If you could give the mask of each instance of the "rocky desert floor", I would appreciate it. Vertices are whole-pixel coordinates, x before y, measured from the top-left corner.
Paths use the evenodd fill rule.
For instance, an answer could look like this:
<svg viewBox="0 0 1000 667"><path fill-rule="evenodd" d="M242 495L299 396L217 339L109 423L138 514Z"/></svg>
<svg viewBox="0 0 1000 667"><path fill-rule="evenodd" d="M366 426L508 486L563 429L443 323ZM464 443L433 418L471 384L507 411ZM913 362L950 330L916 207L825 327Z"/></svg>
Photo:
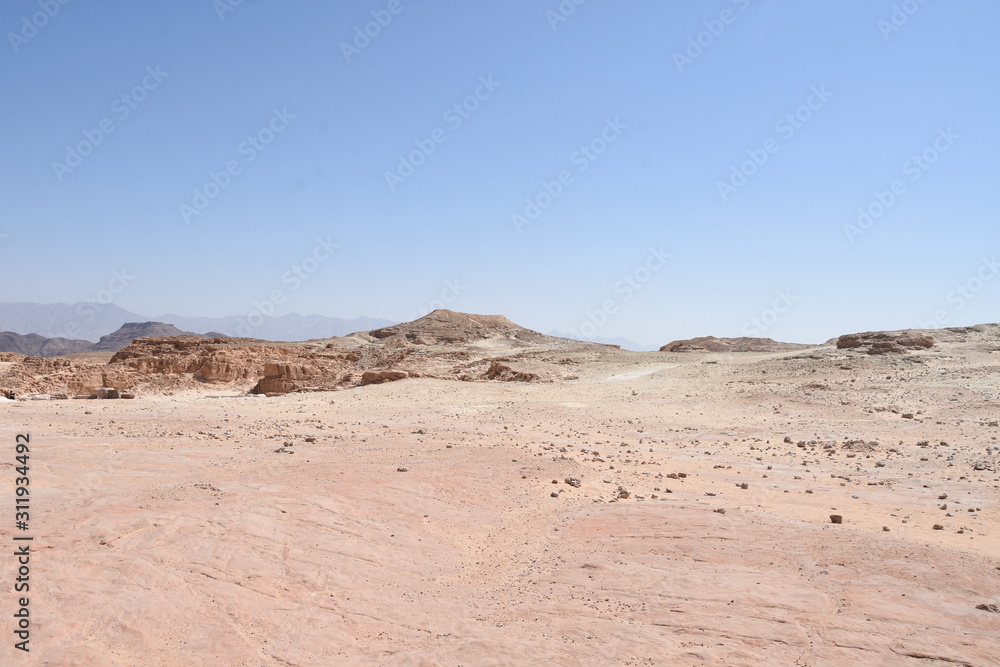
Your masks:
<svg viewBox="0 0 1000 667"><path fill-rule="evenodd" d="M268 398L226 388L122 400L1 401L0 503L9 508L0 536L12 552L16 435L31 436L31 653L13 650L15 593L0 595L0 663L40 665L977 665L1000 665L1000 350L957 342L907 354L869 355L827 346L793 353L630 353L612 349L560 353L559 363L573 379L553 382L466 382L421 377L330 392L296 393ZM17 565L7 557L2 577L12 579Z"/></svg>

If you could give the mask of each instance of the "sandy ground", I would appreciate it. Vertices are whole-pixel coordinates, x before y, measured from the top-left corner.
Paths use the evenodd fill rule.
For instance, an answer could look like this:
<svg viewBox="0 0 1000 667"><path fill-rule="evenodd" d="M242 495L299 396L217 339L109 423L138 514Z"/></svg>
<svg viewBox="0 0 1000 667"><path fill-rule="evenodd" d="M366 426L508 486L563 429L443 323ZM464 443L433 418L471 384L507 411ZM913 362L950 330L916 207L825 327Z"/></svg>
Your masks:
<svg viewBox="0 0 1000 667"><path fill-rule="evenodd" d="M260 398L223 390L122 401L2 402L0 504L9 508L0 538L13 552L14 435L31 434L31 653L13 650L15 593L0 595L0 664L44 665L1000 665L1000 615L976 606L1000 603L999 353L938 351L895 357L622 353L574 358L568 366L580 379L553 383L474 383L413 379L343 391ZM7 557L0 568L12 580L17 564Z"/></svg>

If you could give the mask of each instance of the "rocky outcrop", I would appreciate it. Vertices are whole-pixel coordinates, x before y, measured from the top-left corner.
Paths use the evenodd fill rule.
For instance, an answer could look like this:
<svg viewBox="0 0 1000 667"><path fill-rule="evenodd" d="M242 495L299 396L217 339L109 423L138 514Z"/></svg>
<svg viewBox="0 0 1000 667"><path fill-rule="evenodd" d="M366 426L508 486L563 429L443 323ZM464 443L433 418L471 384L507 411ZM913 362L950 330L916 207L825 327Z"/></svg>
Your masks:
<svg viewBox="0 0 1000 667"><path fill-rule="evenodd" d="M140 338L113 356L109 365L126 367L139 374L188 374L200 382L234 382L242 380L255 380L264 374L265 363L286 357L295 357L294 352L277 345L251 339L203 339L199 337L186 336L169 338Z"/></svg>
<svg viewBox="0 0 1000 667"><path fill-rule="evenodd" d="M66 359L25 356L11 359L12 366L0 374L0 385L4 392L13 392L18 395L64 393L69 395L86 394L93 394L97 387L103 386L102 366L90 364L79 364Z"/></svg>
<svg viewBox="0 0 1000 667"><path fill-rule="evenodd" d="M531 382L536 381L540 379L538 375L534 373L529 373L515 370L509 366L493 361L482 377L487 380L502 381Z"/></svg>
<svg viewBox="0 0 1000 667"><path fill-rule="evenodd" d="M298 363L267 363L264 367L264 377L260 379L250 393L263 394L281 394L290 393L309 385L322 372L316 366Z"/></svg>
<svg viewBox="0 0 1000 667"><path fill-rule="evenodd" d="M408 372L402 371L393 371L368 371L364 372L359 383L360 386L396 381L410 377Z"/></svg>
<svg viewBox="0 0 1000 667"><path fill-rule="evenodd" d="M717 338L712 336L673 341L659 348L661 352L711 352L715 353L746 352L771 353L795 351L809 347L810 345L779 342L769 338L740 337L736 338Z"/></svg>
<svg viewBox="0 0 1000 667"><path fill-rule="evenodd" d="M912 350L922 350L931 348L934 344L934 338L929 335L906 331L899 332L867 332L840 336L836 343L836 348L866 352L871 355L886 354L902 354Z"/></svg>

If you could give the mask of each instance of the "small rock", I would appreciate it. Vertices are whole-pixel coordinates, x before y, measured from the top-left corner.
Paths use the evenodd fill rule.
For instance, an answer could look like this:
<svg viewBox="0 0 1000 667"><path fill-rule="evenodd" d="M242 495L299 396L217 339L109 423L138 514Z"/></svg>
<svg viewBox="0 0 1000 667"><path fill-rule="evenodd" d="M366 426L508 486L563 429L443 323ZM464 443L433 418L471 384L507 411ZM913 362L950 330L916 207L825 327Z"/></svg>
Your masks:
<svg viewBox="0 0 1000 667"><path fill-rule="evenodd" d="M747 489L749 488L749 484L745 482L743 483L742 483L738 486L742 489Z"/></svg>
<svg viewBox="0 0 1000 667"><path fill-rule="evenodd" d="M716 513L724 514L726 513L726 509L724 508L718 508L713 511Z"/></svg>
<svg viewBox="0 0 1000 667"><path fill-rule="evenodd" d="M567 484L575 488L580 487L582 483L578 478L568 477L563 481Z"/></svg>
<svg viewBox="0 0 1000 667"><path fill-rule="evenodd" d="M559 493L554 491L555 492L551 492L550 495L552 497L557 498L559 497Z"/></svg>
<svg viewBox="0 0 1000 667"><path fill-rule="evenodd" d="M933 526L933 530L943 530L944 528L944 526L940 524L934 524Z"/></svg>
<svg viewBox="0 0 1000 667"><path fill-rule="evenodd" d="M402 466L401 466L397 468L397 472L408 472L408 467Z"/></svg>
<svg viewBox="0 0 1000 667"><path fill-rule="evenodd" d="M891 529L887 526L883 526L882 529L885 532L889 532Z"/></svg>
<svg viewBox="0 0 1000 667"><path fill-rule="evenodd" d="M841 524L843 523L843 519L842 515L840 515L834 514L829 517L832 523L837 524Z"/></svg>
<svg viewBox="0 0 1000 667"><path fill-rule="evenodd" d="M907 419L914 419L914 414L912 413L904 413L903 415L902 413L902 418Z"/></svg>
<svg viewBox="0 0 1000 667"><path fill-rule="evenodd" d="M1000 606L993 604L984 604L976 605L976 609L986 611L992 613L1000 613Z"/></svg>

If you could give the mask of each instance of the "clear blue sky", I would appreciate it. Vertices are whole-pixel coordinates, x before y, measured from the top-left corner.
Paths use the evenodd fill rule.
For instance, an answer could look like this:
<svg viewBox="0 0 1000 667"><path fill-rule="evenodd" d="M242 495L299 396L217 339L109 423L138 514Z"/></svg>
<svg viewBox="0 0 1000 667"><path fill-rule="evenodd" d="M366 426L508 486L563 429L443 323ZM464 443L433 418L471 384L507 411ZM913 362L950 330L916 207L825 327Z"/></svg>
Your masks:
<svg viewBox="0 0 1000 667"><path fill-rule="evenodd" d="M2 301L76 302L115 288L115 304L145 314L246 315L277 293L276 311L409 319L444 296L453 310L501 314L537 330L578 331L660 344L679 337L752 333L808 343L850 331L998 321L1000 223L1000 4L993 1L850 0L834 3L748 1L675 2L587 0L562 17L558 0L290 2L271 0L100 1L11 0L0 7L0 132L0 257L7 275ZM398 164L422 143L424 152L412 174ZM548 206L530 221L527 198ZM858 227L859 207L879 214ZM316 239L339 244L331 256ZM124 267L127 286L112 277Z"/></svg>

